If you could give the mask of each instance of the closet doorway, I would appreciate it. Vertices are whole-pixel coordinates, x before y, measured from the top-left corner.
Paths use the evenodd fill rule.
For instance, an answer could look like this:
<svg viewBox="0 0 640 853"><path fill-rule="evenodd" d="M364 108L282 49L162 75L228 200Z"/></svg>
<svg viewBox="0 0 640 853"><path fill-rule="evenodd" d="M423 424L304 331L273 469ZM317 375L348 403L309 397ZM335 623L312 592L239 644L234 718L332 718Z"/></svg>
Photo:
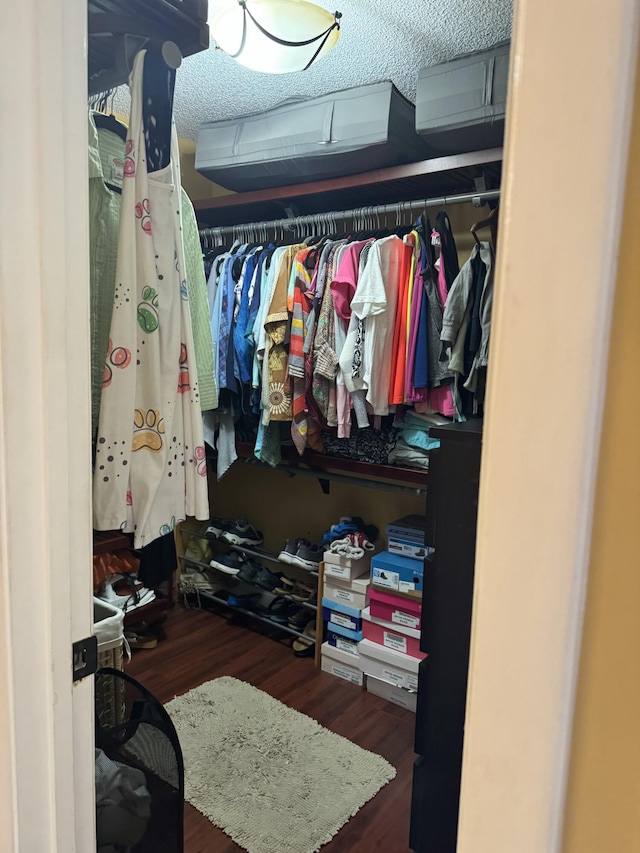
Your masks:
<svg viewBox="0 0 640 853"><path fill-rule="evenodd" d="M638 13L634 0L612 0L603 16L600 7L567 0L562 10L530 0L518 0L513 46L514 64L498 282L502 292L493 327L500 369L493 369L481 498L477 615L475 623L459 850L474 852L559 850L575 673L580 641L580 597L583 590L600 423L595 408L603 393L603 369L594 393L592 367L605 360L615 273L616 231L625 185L629 109L637 45ZM25 1L6 7L0 37L0 109L4 132L0 138L0 349L1 393L0 474L2 637L0 642L1 850L87 852L93 849L92 679L71 683L71 643L91 633L90 415L88 313L88 208L86 194L86 9L81 3ZM517 540L561 547L545 567L545 599L517 597L517 608L500 593ZM549 418L523 418L509 393L524 385L529 395L558 413L550 440L544 439L545 466L566 489L549 490L522 461L523 448L539 447ZM528 337L527 323L548 321L540 306L553 304L560 297L581 307L567 336L550 335L533 356L518 349ZM545 242L536 247L531 233L533 212L545 204L552 223L571 200L571 222L545 232ZM515 733L536 726L536 748L519 756L516 776L507 761ZM517 495L519 523L505 536L503 508L509 495ZM520 571L533 574L542 568L534 547L517 553ZM486 743L503 756L486 779ZM494 675L505 671L519 673L519 692ZM528 667L542 653L556 667L542 672ZM545 275L533 277L531 258L547 260ZM582 130L597 103L601 120ZM548 538L541 533L551 512L555 520ZM583 358L563 360L568 344ZM549 631L549 604L553 603L556 630ZM549 385L561 364L562 384ZM524 681L530 670L538 673L539 682Z"/></svg>

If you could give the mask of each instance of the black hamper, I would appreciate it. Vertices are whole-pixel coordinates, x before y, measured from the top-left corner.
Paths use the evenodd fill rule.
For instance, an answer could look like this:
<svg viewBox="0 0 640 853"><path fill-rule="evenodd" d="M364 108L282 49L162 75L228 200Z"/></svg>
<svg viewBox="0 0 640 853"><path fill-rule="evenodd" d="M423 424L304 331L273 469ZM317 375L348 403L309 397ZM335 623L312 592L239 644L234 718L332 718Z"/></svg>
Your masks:
<svg viewBox="0 0 640 853"><path fill-rule="evenodd" d="M182 753L175 727L163 706L144 686L131 677L116 669L102 668L96 674L96 695L110 690L115 695L124 694L124 718L115 725L102 726L96 716L96 748L102 750L110 760L142 772L151 799L150 814L143 837L133 846L104 848L129 853L183 853L184 770Z"/></svg>

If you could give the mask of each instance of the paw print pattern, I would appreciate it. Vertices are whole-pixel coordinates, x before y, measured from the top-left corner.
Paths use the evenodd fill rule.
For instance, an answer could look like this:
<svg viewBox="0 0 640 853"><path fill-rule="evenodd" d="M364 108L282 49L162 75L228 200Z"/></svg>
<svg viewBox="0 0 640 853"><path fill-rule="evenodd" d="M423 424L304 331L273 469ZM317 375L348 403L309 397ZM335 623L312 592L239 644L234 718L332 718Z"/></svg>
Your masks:
<svg viewBox="0 0 640 853"><path fill-rule="evenodd" d="M180 349L180 360L178 384L178 393L183 394L190 390L190 383L189 370L187 360L187 353L186 346L181 342Z"/></svg>
<svg viewBox="0 0 640 853"><path fill-rule="evenodd" d="M113 376L113 372L112 368L125 369L131 364L131 352L125 347L114 347L111 339L109 338L102 385L103 389L110 386Z"/></svg>
<svg viewBox="0 0 640 853"><path fill-rule="evenodd" d="M137 318L140 326L144 332L149 333L156 331L159 325L159 319L157 310L158 306L158 296L156 291L153 287L145 286L142 292L142 299L137 308Z"/></svg>
<svg viewBox="0 0 640 853"><path fill-rule="evenodd" d="M159 532L160 536L166 535L172 532L175 528L176 524L176 520L175 516L172 516L171 520L168 524L166 523L159 528Z"/></svg>
<svg viewBox="0 0 640 853"><path fill-rule="evenodd" d="M135 206L135 212L136 218L140 220L141 227L145 234L151 235L151 230L150 203L148 198L144 198L141 202L137 202Z"/></svg>
<svg viewBox="0 0 640 853"><path fill-rule="evenodd" d="M194 451L194 460L197 472L200 476L205 477L207 476L206 456L205 447L203 446L197 446Z"/></svg>
<svg viewBox="0 0 640 853"><path fill-rule="evenodd" d="M134 428L132 444L132 448L134 452L145 448L155 453L160 452L164 445L164 441L163 436L165 432L165 428L164 421L159 411L152 409L145 411L141 409L136 409L134 417Z"/></svg>
<svg viewBox="0 0 640 853"><path fill-rule="evenodd" d="M129 139L126 141L125 154L124 167L123 171L124 177L135 177L136 172L135 157L135 143L133 139Z"/></svg>

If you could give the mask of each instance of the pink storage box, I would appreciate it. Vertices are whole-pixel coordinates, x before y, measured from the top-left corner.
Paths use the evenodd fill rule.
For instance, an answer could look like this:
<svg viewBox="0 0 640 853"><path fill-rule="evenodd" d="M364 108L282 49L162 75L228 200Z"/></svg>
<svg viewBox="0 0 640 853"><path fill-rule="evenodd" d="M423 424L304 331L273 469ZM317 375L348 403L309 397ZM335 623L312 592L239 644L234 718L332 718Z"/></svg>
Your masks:
<svg viewBox="0 0 640 853"><path fill-rule="evenodd" d="M362 613L364 638L392 650L421 659L426 655L419 648L420 632L414 629L397 625L393 623L373 617L370 612L370 608L366 608Z"/></svg>
<svg viewBox="0 0 640 853"><path fill-rule="evenodd" d="M401 627L411 628L419 631L421 627L421 601L410 599L396 595L394 593L372 588L368 592L371 616Z"/></svg>

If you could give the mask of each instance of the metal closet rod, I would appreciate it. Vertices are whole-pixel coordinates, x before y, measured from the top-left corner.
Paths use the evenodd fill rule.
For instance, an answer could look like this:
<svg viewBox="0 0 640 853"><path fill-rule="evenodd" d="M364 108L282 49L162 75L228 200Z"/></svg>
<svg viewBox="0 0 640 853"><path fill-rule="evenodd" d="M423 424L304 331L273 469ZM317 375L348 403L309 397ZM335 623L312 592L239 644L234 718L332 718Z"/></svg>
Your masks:
<svg viewBox="0 0 640 853"><path fill-rule="evenodd" d="M427 207L439 206L444 207L454 204L471 203L475 206L482 206L485 202L500 198L500 189L423 199L386 204L366 206L349 210L310 214L277 220L242 223L235 225L204 228L199 230L200 238L240 234L244 231L251 231L273 229L291 230L299 225L310 225L325 222L391 214L401 215L420 211Z"/></svg>

